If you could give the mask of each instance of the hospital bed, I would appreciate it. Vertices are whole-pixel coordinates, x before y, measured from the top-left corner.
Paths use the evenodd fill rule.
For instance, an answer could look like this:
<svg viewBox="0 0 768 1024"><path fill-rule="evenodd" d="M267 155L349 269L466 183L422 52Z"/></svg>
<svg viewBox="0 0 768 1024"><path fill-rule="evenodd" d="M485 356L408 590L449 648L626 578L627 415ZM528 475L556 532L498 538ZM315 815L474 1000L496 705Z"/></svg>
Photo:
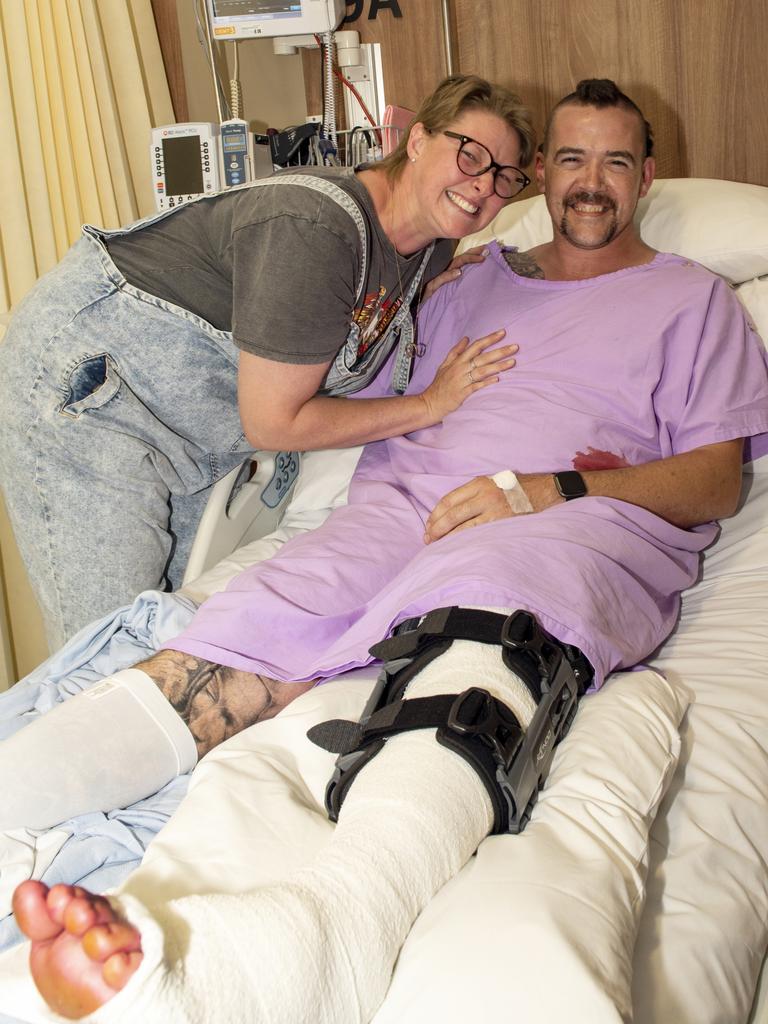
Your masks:
<svg viewBox="0 0 768 1024"><path fill-rule="evenodd" d="M740 509L705 556L700 580L685 596L676 632L640 671L615 675L598 697L585 699L572 734L560 745L548 784L523 836L493 836L423 912L405 944L376 1024L502 1020L658 1024L768 1024L768 982L758 991L768 936L768 456L747 466ZM323 812L323 794L334 758L306 740L306 729L319 720L359 715L375 678L375 668L351 673L299 698L277 718L235 737L208 756L193 773L189 794L124 887L147 901L198 892L241 890L278 880L312 859L333 829ZM342 502L358 452L305 455L295 485L289 455L264 457L220 484L201 527L181 594L195 602L222 588L235 571L275 551L287 538L322 521L330 508ZM764 338L768 336L768 188L703 180L658 181L638 211L645 241L699 261L731 280ZM493 236L524 249L547 239L550 230L542 198L510 206L476 242ZM15 1020L42 1020L21 968L19 947L0 958L0 1010ZM266 507L260 496L282 472L285 496L277 508Z"/></svg>

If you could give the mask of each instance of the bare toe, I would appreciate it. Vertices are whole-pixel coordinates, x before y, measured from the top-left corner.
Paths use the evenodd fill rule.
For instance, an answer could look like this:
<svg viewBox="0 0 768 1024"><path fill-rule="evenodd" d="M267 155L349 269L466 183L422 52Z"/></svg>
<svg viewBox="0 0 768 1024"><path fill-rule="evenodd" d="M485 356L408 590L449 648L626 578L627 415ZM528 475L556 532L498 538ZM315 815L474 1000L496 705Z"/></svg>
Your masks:
<svg viewBox="0 0 768 1024"><path fill-rule="evenodd" d="M30 966L34 980L42 996L57 1013L69 1019L78 1019L91 1013L108 1001L126 984L141 962L142 958L139 932L121 918L106 899L91 894L79 887L60 886L50 892L45 888L20 894L20 904L42 900L48 919L55 927L55 934L42 941L33 942L30 954ZM53 921L55 914L61 922Z"/></svg>
<svg viewBox="0 0 768 1024"><path fill-rule="evenodd" d="M79 898L89 895L82 887L60 883L50 887L46 900L50 917L63 927L66 911L73 899Z"/></svg>
<svg viewBox="0 0 768 1024"><path fill-rule="evenodd" d="M34 941L41 941L53 938L62 931L62 925L52 918L48 907L46 898L49 892L48 887L38 881L25 881L18 886L13 895L12 906L15 917L21 931L30 939Z"/></svg>
<svg viewBox="0 0 768 1024"><path fill-rule="evenodd" d="M137 950L132 952L123 952L114 954L105 961L102 968L102 977L109 986L116 991L120 991L127 983L138 968L144 955Z"/></svg>
<svg viewBox="0 0 768 1024"><path fill-rule="evenodd" d="M91 894L81 889L79 895L72 898L65 908L63 916L63 923L66 931L75 936L83 936L90 929L97 925L107 924L120 920L119 916L108 901L103 897Z"/></svg>
<svg viewBox="0 0 768 1024"><path fill-rule="evenodd" d="M113 922L98 924L87 931L82 938L82 949L90 959L103 963L116 954L137 952L141 950L140 934L137 929L128 923L121 920Z"/></svg>

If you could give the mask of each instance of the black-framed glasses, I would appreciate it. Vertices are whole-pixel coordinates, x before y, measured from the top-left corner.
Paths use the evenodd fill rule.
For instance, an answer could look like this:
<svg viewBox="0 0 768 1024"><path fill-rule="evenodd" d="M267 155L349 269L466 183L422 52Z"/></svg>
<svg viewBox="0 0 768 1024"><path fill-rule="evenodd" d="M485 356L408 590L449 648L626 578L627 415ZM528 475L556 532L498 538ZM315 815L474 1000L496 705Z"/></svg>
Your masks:
<svg viewBox="0 0 768 1024"><path fill-rule="evenodd" d="M464 174L473 177L481 176L490 170L494 170L494 191L500 198L511 199L530 184L531 180L522 170L511 165L502 165L493 160L491 153L484 145L469 137L445 129L442 134L460 142L457 154L457 165Z"/></svg>

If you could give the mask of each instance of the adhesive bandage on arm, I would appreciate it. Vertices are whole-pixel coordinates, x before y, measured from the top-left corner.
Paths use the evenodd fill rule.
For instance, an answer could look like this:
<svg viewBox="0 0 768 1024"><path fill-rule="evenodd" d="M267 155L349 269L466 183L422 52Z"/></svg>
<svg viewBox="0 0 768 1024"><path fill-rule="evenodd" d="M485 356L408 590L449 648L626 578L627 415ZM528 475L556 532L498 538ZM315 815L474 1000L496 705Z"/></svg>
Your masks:
<svg viewBox="0 0 768 1024"><path fill-rule="evenodd" d="M152 679L140 669L126 669L59 704L0 744L0 778L14 780L0 803L0 830L19 828L47 828L83 813L119 809L154 793L173 778L190 770L197 762L197 750L192 734Z"/></svg>
<svg viewBox="0 0 768 1024"><path fill-rule="evenodd" d="M533 507L516 477L515 473L510 470L503 470L489 477L503 492L511 510L515 514L524 514L533 512Z"/></svg>

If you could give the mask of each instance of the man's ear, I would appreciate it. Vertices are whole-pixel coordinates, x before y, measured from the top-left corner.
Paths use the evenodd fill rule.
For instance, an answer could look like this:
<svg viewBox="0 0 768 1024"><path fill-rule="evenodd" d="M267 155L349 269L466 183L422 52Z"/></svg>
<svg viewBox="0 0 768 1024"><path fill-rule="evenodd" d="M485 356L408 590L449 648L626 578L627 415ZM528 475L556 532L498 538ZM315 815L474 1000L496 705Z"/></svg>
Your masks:
<svg viewBox="0 0 768 1024"><path fill-rule="evenodd" d="M545 189L545 163L544 156L541 150L538 150L535 158L535 167L534 169L536 182L540 193L544 193Z"/></svg>
<svg viewBox="0 0 768 1024"><path fill-rule="evenodd" d="M644 159L642 170L641 185L639 193L639 198L644 197L648 192L654 180L656 169L655 159L651 156Z"/></svg>
<svg viewBox="0 0 768 1024"><path fill-rule="evenodd" d="M409 134L407 146L407 151L409 159L414 159L418 157L422 150L429 136L424 124L420 122L416 122L411 127Z"/></svg>

